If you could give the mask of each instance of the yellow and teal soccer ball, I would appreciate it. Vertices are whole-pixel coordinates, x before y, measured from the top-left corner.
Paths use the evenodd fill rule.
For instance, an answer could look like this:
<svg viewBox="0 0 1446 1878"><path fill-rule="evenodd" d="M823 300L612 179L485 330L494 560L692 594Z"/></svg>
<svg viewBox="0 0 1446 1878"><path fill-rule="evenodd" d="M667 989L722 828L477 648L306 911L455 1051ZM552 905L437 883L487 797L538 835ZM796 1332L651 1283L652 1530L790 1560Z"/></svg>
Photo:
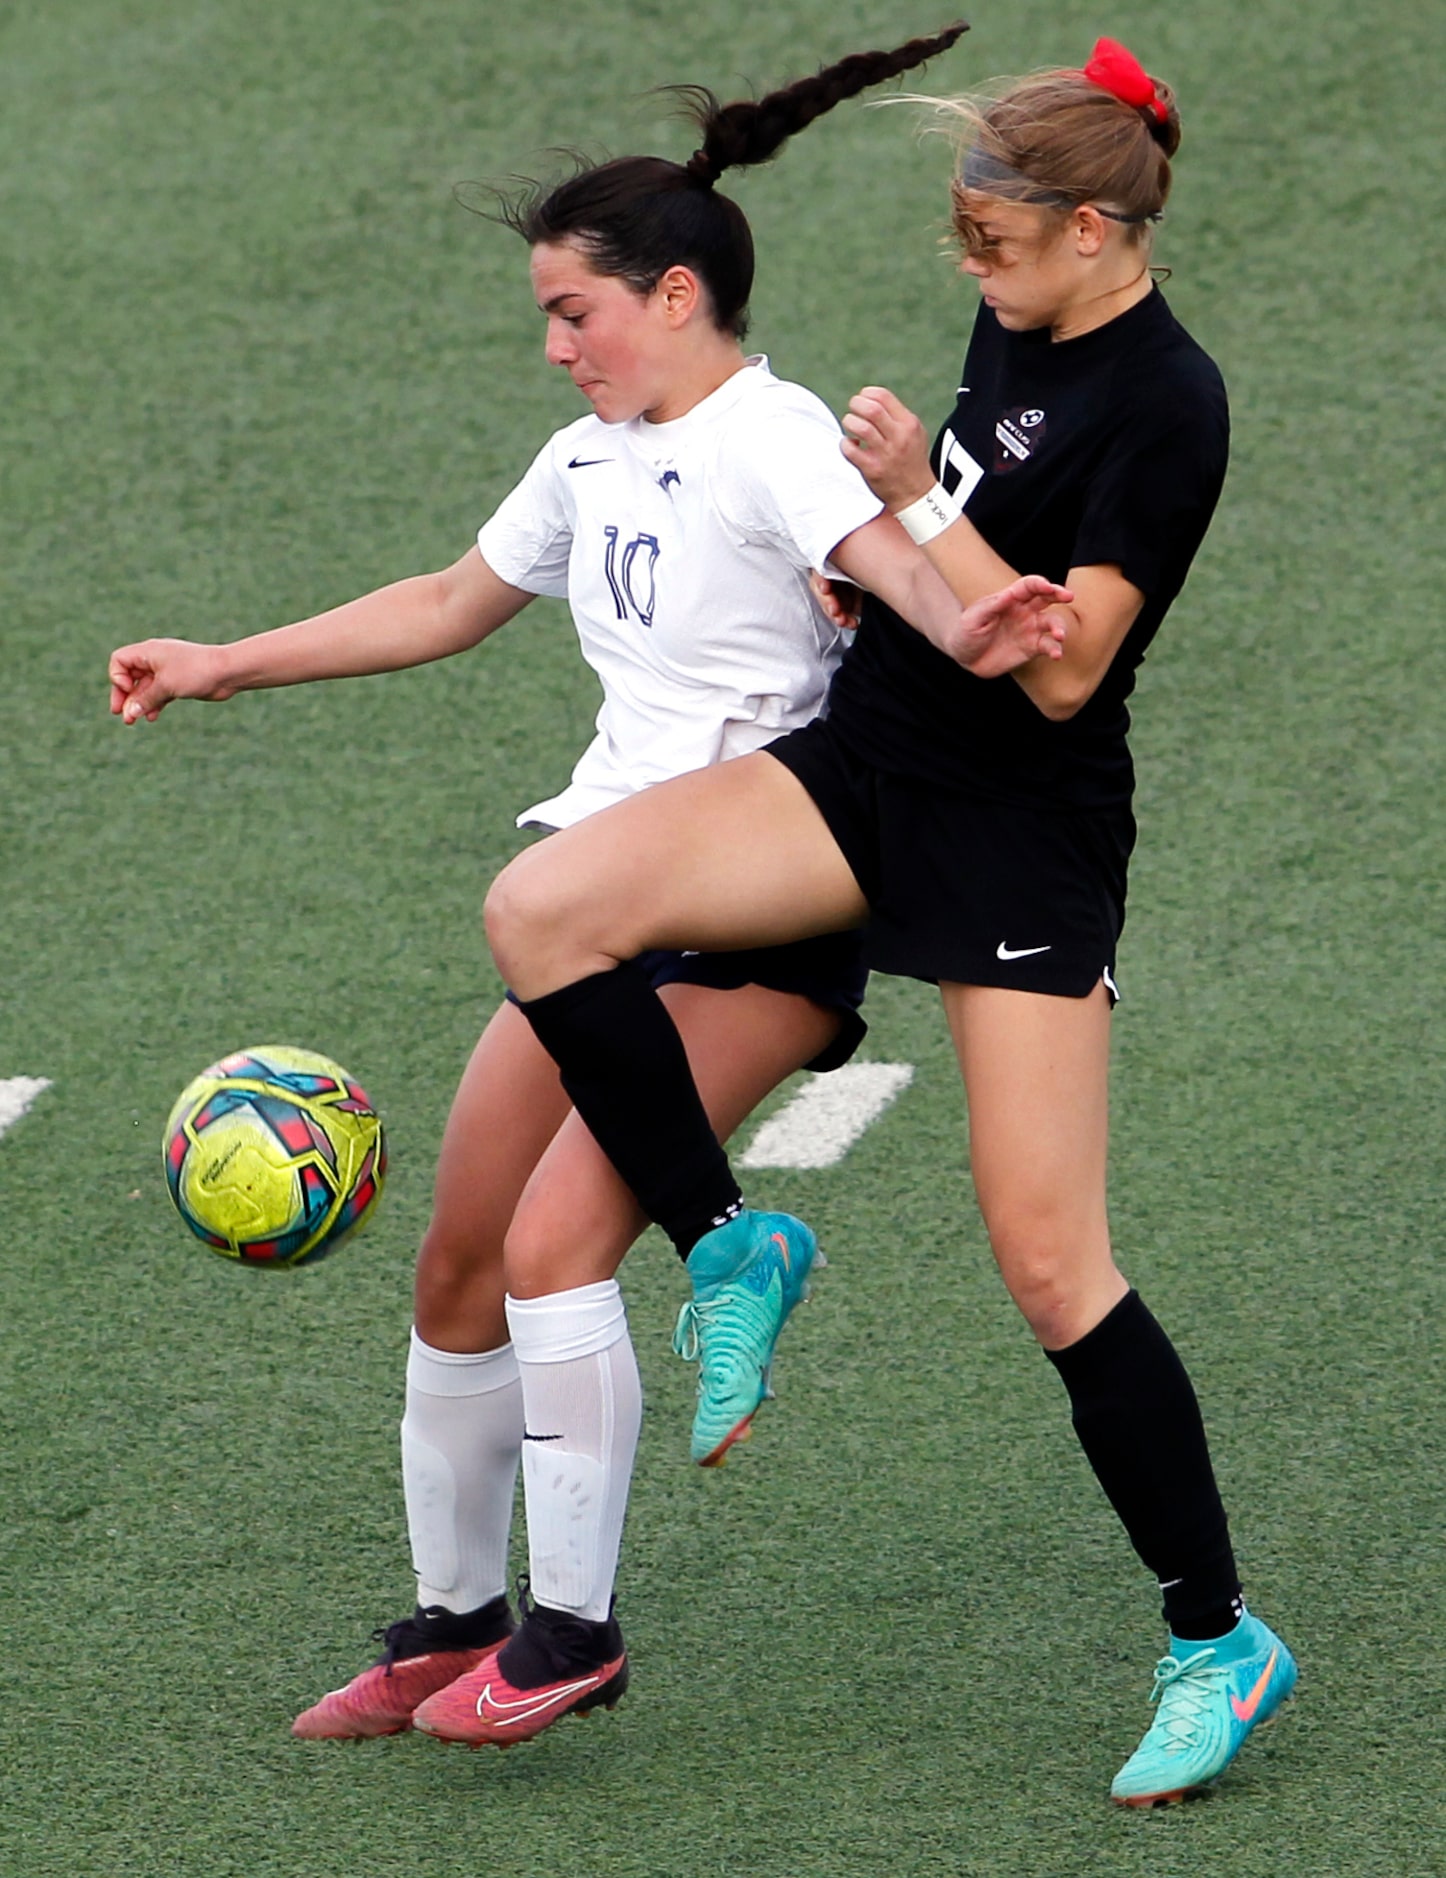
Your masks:
<svg viewBox="0 0 1446 1878"><path fill-rule="evenodd" d="M360 1085L339 1064L311 1050L266 1045L238 1052L205 1069L181 1094L167 1119L163 1147L166 1181L182 1220L201 1241L223 1256L272 1269L316 1263L366 1223L380 1196L387 1162L381 1119Z"/></svg>

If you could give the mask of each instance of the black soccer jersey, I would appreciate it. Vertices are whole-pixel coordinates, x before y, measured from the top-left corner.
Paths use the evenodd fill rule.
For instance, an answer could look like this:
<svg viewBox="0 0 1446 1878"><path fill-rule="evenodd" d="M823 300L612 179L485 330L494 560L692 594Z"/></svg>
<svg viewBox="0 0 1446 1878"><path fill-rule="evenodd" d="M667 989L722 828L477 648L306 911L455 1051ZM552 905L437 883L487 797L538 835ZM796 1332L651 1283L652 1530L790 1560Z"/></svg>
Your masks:
<svg viewBox="0 0 1446 1878"><path fill-rule="evenodd" d="M1047 330L1011 334L982 306L970 342L957 404L934 446L935 473L988 543L1016 570L1064 582L1071 567L1116 563L1145 596L1141 611L1096 692L1074 718L1050 722L1011 677L981 681L942 654L875 597L867 597L855 646L834 680L829 707L835 729L874 767L943 786L1082 809L1124 806L1133 792L1126 701L1138 664L1183 581L1216 505L1227 464L1228 416L1224 385L1213 362L1176 321L1157 290L1122 315L1075 339L1053 343Z"/></svg>

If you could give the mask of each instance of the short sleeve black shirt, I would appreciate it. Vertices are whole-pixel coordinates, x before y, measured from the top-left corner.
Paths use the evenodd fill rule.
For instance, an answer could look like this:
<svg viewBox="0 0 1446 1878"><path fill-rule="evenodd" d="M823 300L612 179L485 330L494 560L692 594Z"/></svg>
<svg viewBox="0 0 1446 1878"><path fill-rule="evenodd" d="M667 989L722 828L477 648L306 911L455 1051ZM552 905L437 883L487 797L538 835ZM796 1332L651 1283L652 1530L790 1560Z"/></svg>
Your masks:
<svg viewBox="0 0 1446 1878"><path fill-rule="evenodd" d="M1075 339L1053 343L1047 330L1014 334L1001 327L991 308L981 307L968 350L957 405L934 445L934 467L947 492L970 486L963 511L994 550L1020 573L1039 573L1062 583L1071 568L1114 563L1145 596L1141 610L1096 692L1075 716L1060 723L1047 720L1013 679L980 680L950 660L872 595L866 600L855 646L835 678L829 708L834 727L864 759L881 769L950 788L1087 810L1128 805L1133 785L1126 704L1136 668L1183 581L1219 498L1228 454L1228 411L1223 383L1215 364L1176 321L1157 290L1121 316Z"/></svg>

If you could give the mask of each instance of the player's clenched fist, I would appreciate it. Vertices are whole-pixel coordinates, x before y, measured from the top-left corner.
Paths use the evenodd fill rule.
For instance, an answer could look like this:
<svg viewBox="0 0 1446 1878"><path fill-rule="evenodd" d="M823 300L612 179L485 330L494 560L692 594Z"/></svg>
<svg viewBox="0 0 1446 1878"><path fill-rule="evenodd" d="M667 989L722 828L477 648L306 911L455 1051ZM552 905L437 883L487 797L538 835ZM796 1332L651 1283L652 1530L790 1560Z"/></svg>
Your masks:
<svg viewBox="0 0 1446 1878"><path fill-rule="evenodd" d="M176 639L153 639L117 649L109 662L110 710L129 726L143 717L153 722L167 703L178 698L218 701L231 697L235 687L227 684L224 675L224 648Z"/></svg>
<svg viewBox="0 0 1446 1878"><path fill-rule="evenodd" d="M935 476L930 464L929 437L920 420L890 389L868 385L852 398L841 423L845 434L840 446L843 455L859 470L875 495L896 511L912 503L932 486Z"/></svg>

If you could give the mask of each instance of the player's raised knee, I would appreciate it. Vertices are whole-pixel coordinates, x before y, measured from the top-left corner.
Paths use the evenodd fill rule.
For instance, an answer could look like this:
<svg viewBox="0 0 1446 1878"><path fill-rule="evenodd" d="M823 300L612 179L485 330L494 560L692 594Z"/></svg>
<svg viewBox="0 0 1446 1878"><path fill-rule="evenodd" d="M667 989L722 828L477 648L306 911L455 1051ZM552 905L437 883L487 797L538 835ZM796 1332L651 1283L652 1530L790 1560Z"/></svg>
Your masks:
<svg viewBox="0 0 1446 1878"><path fill-rule="evenodd" d="M569 930L572 897L565 881L555 870L537 866L535 848L516 857L495 879L484 902L484 923L488 941L502 975L516 988L515 972L526 972L526 963L552 947Z"/></svg>

